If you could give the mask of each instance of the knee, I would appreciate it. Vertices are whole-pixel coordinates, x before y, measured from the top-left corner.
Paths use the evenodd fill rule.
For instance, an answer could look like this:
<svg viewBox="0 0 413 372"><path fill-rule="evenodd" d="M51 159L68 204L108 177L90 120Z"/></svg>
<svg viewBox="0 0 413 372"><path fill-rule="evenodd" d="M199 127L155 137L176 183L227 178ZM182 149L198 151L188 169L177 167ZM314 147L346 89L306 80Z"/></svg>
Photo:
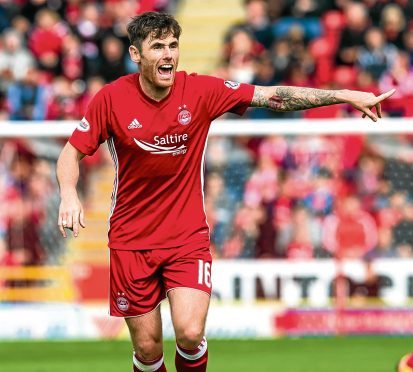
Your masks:
<svg viewBox="0 0 413 372"><path fill-rule="evenodd" d="M175 333L177 334L176 335L176 340L179 346L180 346L184 348L191 349L195 348L200 345L201 342L204 336L204 331L203 327L186 327Z"/></svg>
<svg viewBox="0 0 413 372"><path fill-rule="evenodd" d="M159 357L163 353L162 344L161 340L149 339L145 340L142 340L137 343L135 352L139 357L140 359L150 361L155 359Z"/></svg>

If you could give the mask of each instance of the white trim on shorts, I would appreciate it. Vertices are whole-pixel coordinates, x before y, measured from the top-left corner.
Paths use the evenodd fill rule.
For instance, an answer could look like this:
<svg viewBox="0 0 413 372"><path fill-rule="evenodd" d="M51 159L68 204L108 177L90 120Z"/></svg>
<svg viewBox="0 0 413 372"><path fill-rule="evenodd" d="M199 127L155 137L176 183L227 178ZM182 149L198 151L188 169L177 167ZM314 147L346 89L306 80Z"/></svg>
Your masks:
<svg viewBox="0 0 413 372"><path fill-rule="evenodd" d="M210 295L208 292L201 289L185 286L178 286L171 288L166 291L166 296L168 296L168 293L173 290L182 288L187 289L191 289L197 291L202 292L206 294L210 297L211 297L211 293Z"/></svg>

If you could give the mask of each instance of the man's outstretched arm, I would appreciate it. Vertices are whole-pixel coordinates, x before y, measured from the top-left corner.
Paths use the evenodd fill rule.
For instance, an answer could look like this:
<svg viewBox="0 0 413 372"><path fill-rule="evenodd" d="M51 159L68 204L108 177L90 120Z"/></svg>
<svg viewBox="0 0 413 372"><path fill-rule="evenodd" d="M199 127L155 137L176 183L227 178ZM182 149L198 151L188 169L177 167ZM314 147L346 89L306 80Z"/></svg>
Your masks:
<svg viewBox="0 0 413 372"><path fill-rule="evenodd" d="M79 162L85 155L80 152L68 142L67 143L61 153L57 162L57 179L59 184L60 190L61 201L59 209L58 226L63 237L67 237L65 228L72 230L75 237L77 237L79 232L79 225L85 228L83 208L79 200L76 188L79 176Z"/></svg>
<svg viewBox="0 0 413 372"><path fill-rule="evenodd" d="M277 111L295 111L341 103L347 103L363 113L363 117L367 116L374 121L381 117L381 108L380 103L392 95L395 91L394 89L375 97L373 93L349 90L328 90L288 86L275 86L269 87L255 86L254 95L251 103L251 107L257 107L268 108ZM376 110L376 114L371 110L374 106Z"/></svg>

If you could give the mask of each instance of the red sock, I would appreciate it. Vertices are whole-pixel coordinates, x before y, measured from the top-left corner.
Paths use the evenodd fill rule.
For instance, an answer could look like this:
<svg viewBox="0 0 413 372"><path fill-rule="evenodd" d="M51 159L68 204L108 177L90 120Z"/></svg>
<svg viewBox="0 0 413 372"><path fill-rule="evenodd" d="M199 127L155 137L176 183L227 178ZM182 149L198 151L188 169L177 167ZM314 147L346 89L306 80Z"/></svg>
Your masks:
<svg viewBox="0 0 413 372"><path fill-rule="evenodd" d="M164 358L163 355L156 359L151 361L145 361L138 357L136 353L134 353L133 358L133 368L134 372L167 372L164 362Z"/></svg>
<svg viewBox="0 0 413 372"><path fill-rule="evenodd" d="M178 372L205 372L206 370L208 358L207 342L205 336L201 343L197 348L193 349L185 349L178 345L176 347L175 365Z"/></svg>

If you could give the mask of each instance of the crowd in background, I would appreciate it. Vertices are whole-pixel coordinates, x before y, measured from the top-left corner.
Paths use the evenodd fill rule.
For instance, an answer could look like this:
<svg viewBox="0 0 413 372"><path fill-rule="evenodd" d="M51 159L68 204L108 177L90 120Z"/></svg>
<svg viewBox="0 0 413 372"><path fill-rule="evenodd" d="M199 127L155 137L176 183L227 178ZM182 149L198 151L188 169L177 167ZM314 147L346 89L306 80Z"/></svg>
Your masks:
<svg viewBox="0 0 413 372"><path fill-rule="evenodd" d="M413 152L410 148L411 137L404 135L380 136L355 135L325 136L304 135L298 136L287 136L275 135L264 137L210 137L207 154L206 209L211 230L212 246L217 257L232 258L274 258L307 259L332 257L365 259L369 261L376 258L413 257Z"/></svg>
<svg viewBox="0 0 413 372"><path fill-rule="evenodd" d="M219 67L211 66L211 73L235 81L263 85L288 85L368 90L377 93L397 86L397 92L385 105L386 112L393 116L413 116L413 0L365 0L361 1L341 0L330 1L302 0L245 0L246 20L230 27L225 37ZM104 0L97 1L25 0L14 1L1 0L0 8L0 119L19 120L45 120L76 119L81 117L91 97L106 83L128 73L135 72L136 66L129 60L126 26L132 15L148 10L174 11L177 0ZM355 113L347 106L331 106L310 111L289 113L276 113L263 110L251 110L248 115L252 118L307 117L314 118L351 116Z"/></svg>
<svg viewBox="0 0 413 372"><path fill-rule="evenodd" d="M357 89L376 93L397 87L397 93L385 105L386 112L392 116L413 116L413 15L413 0L365 0L361 1L345 0L245 0L246 20L230 28L225 39L220 66L215 71L216 75L232 80L259 85L289 85L339 89ZM276 113L258 109L250 111L250 118L304 117L311 118L346 117L355 114L349 106L330 106L323 108L303 112L285 113Z"/></svg>
<svg viewBox="0 0 413 372"><path fill-rule="evenodd" d="M413 257L413 153L410 149L411 138L407 135L381 136L273 136L263 137L210 137L206 160L205 206L211 231L212 248L215 256L225 258L274 258L307 259L322 257L364 258L369 261L380 257ZM369 90L376 93L397 86L397 93L384 106L385 113L392 116L413 116L413 0L383 1L250 0L245 2L247 20L230 28L224 41L221 64L211 73L227 79L261 85L288 85ZM90 99L104 84L136 69L128 59L125 27L131 15L150 9L173 10L174 1L148 1L110 0L104 1L52 0L10 1L1 0L0 8L0 120L60 120L81 118ZM0 150L0 263L29 265L58 261L62 250L56 227L58 198L57 187L53 177L55 159L37 156L29 141L1 141ZM245 116L252 118L304 117L309 118L342 117L355 115L351 107L337 105L301 112L279 113L251 108Z"/></svg>
<svg viewBox="0 0 413 372"><path fill-rule="evenodd" d="M34 265L46 263L58 263L64 248L64 243L57 238L56 222L58 212L57 208L59 197L52 162L45 157L41 159L25 140L1 141L0 144L0 264L13 265Z"/></svg>
<svg viewBox="0 0 413 372"><path fill-rule="evenodd" d="M130 61L128 51L129 43L126 30L126 26L132 16L145 11L156 10L160 11L173 10L176 0L107 0L103 1L55 0L25 0L15 1L1 0L0 8L0 120L67 120L81 118L90 99L106 82L110 82L123 75L136 71L136 65Z"/></svg>
<svg viewBox="0 0 413 372"><path fill-rule="evenodd" d="M218 257L246 257L307 259L321 257L363 258L368 261L384 257L413 257L413 170L409 136L376 137L362 136L274 136L264 138L210 138L207 161L206 206L212 232L213 246ZM223 44L221 62L214 74L226 79L259 85L288 85L335 89L354 89L378 93L397 87L397 93L384 104L385 115L409 117L413 115L413 0L318 1L312 0L245 0L246 20L232 26L228 31ZM329 118L359 116L358 112L346 105L334 105L300 112L279 113L260 109L249 109L246 116L255 119L291 118Z"/></svg>

